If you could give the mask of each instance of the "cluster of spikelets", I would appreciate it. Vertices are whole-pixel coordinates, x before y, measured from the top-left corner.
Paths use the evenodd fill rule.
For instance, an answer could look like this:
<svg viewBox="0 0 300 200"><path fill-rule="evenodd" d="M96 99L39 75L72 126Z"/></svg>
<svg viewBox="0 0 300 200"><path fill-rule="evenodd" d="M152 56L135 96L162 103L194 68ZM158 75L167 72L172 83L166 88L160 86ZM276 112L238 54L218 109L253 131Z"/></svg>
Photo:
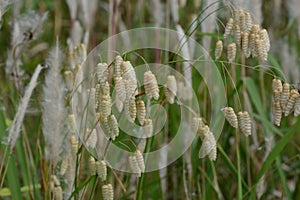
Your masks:
<svg viewBox="0 0 300 200"><path fill-rule="evenodd" d="M297 89L291 89L291 84L287 83L282 84L281 80L279 79L274 78L272 82L272 94L273 98L272 103L272 112L274 123L276 126L280 126L281 121L282 117L282 113L284 113L284 116L287 116L293 112L294 112L294 116L297 117L300 113L300 97L299 93Z"/></svg>
<svg viewBox="0 0 300 200"><path fill-rule="evenodd" d="M213 134L210 130L208 125L207 124L206 126L201 117L195 117L194 119L193 117L193 122L192 127L193 131L196 131L202 142L202 146L200 151L199 156L201 158L207 155L211 161L215 161L217 157L217 146L215 138Z"/></svg>
<svg viewBox="0 0 300 200"><path fill-rule="evenodd" d="M239 128L242 133L246 136L252 135L251 134L251 119L249 113L246 111L242 112L242 111L240 112L236 115L232 107L223 107L221 111L223 112L224 116L230 125L235 128Z"/></svg>
<svg viewBox="0 0 300 200"><path fill-rule="evenodd" d="M136 174L138 178L139 177L141 176L141 175L145 170L145 165L143 156L140 150L137 149L133 155L129 156L128 160L130 168L131 168L132 172Z"/></svg>
<svg viewBox="0 0 300 200"><path fill-rule="evenodd" d="M227 44L227 57L229 62L233 63L235 60L237 51L237 47L240 47L245 57L248 58L251 56L254 57L258 57L260 61L266 61L268 52L270 49L270 44L269 37L268 33L266 29L261 29L258 24L253 24L251 14L242 10L234 10L234 17L228 20L225 28L224 39L230 38L231 35L233 35L235 42ZM215 55L216 59L219 59L221 57L223 49L223 44L222 40L218 40L216 44Z"/></svg>
<svg viewBox="0 0 300 200"><path fill-rule="evenodd" d="M51 175L50 180L50 188L53 198L53 199L58 200L63 200L63 193L62 188L60 182L56 176L55 175Z"/></svg>

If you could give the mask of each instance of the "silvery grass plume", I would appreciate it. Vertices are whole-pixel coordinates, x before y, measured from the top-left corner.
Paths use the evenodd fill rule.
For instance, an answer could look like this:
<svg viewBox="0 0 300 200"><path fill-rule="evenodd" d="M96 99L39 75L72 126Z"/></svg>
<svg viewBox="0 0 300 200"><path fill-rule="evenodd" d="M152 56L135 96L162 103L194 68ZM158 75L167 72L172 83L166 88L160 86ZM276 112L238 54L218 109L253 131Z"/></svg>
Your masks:
<svg viewBox="0 0 300 200"><path fill-rule="evenodd" d="M37 80L39 75L41 71L44 67L42 65L38 65L33 75L22 99L17 112L11 126L9 130L8 143L10 145L11 151L12 152L13 147L14 149L15 144L20 132L21 127L29 101L33 91L37 84Z"/></svg>
<svg viewBox="0 0 300 200"><path fill-rule="evenodd" d="M65 93L66 89L60 72L61 68L62 60L62 53L57 43L55 48L51 51L49 57L47 61L47 65L49 66L49 70L46 75L45 80L45 84L43 88L44 98L42 105L43 113L42 117L43 123L43 132L45 139L46 146L45 151L46 159L50 160L53 164L55 166L60 159L60 155L63 149L64 140L67 140L66 134L67 134L66 122L67 114L65 104Z"/></svg>
<svg viewBox="0 0 300 200"><path fill-rule="evenodd" d="M42 31L42 26L44 22L47 18L48 13L46 13L40 14L34 11L30 11L24 14L23 14L16 18L13 22L13 29L11 43L11 48L8 53L8 57L6 61L6 73L9 74L15 71L18 75L20 70L19 67L21 65L21 61L20 58L23 53L27 48L29 44L39 36Z"/></svg>
<svg viewBox="0 0 300 200"><path fill-rule="evenodd" d="M11 0L0 0L0 29L2 26L2 22L3 24L2 18L5 13L6 12L8 7L11 3Z"/></svg>

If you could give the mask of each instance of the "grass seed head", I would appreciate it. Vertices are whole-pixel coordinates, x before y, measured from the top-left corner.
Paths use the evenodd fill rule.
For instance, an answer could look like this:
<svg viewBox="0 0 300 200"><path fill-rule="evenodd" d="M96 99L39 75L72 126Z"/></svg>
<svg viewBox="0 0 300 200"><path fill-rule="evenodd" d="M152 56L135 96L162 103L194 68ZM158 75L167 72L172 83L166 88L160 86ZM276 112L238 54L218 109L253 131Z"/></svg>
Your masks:
<svg viewBox="0 0 300 200"><path fill-rule="evenodd" d="M230 63L234 63L236 56L236 44L234 43L232 43L228 45L227 50L227 56L228 60Z"/></svg>
<svg viewBox="0 0 300 200"><path fill-rule="evenodd" d="M234 22L233 18L229 18L228 22L227 23L225 28L224 39L225 39L231 34L233 27Z"/></svg>
<svg viewBox="0 0 300 200"><path fill-rule="evenodd" d="M144 101L140 100L139 99L136 103L137 111L137 117L140 124L143 125L144 123L145 118L146 114L146 110Z"/></svg>
<svg viewBox="0 0 300 200"><path fill-rule="evenodd" d="M96 171L98 175L101 180L102 181L106 181L107 177L107 166L104 160L100 160L96 161Z"/></svg>
<svg viewBox="0 0 300 200"><path fill-rule="evenodd" d="M114 195L112 185L110 184L105 184L107 185L103 185L102 188L102 192L103 200L112 200L114 199Z"/></svg>
<svg viewBox="0 0 300 200"><path fill-rule="evenodd" d="M216 44L215 53L215 58L218 59L221 57L223 50L223 42L220 40L218 40Z"/></svg>

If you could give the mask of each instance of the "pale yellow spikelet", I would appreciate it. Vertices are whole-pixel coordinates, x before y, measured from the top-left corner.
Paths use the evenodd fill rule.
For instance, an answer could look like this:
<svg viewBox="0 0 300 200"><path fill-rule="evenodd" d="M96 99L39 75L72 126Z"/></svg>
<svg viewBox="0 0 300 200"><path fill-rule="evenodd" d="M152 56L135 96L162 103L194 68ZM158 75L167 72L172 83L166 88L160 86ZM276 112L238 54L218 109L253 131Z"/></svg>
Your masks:
<svg viewBox="0 0 300 200"><path fill-rule="evenodd" d="M137 113L137 117L140 124L143 125L144 123L145 118L146 114L146 110L144 101L140 100L139 99L136 103Z"/></svg>
<svg viewBox="0 0 300 200"><path fill-rule="evenodd" d="M249 46L251 53L252 57L257 57L256 44L256 35L252 33L251 33L249 37Z"/></svg>
<svg viewBox="0 0 300 200"><path fill-rule="evenodd" d="M210 132L211 133L208 137L210 141L210 143L212 146L211 150L208 155L210 160L213 161L215 161L217 157L217 146L216 141L214 135Z"/></svg>
<svg viewBox="0 0 300 200"><path fill-rule="evenodd" d="M69 114L68 117L68 124L71 132L73 133L77 133L77 128L75 116L74 114Z"/></svg>
<svg viewBox="0 0 300 200"><path fill-rule="evenodd" d="M66 155L62 161L60 169L60 173L61 175L65 175L69 166L70 160L68 159L71 159L67 156Z"/></svg>
<svg viewBox="0 0 300 200"><path fill-rule="evenodd" d="M246 58L249 58L251 54L250 48L249 45L249 34L247 32L243 32L242 35L242 49L244 54Z"/></svg>
<svg viewBox="0 0 300 200"><path fill-rule="evenodd" d="M101 86L99 82L97 85L96 83L95 90L95 106L96 112L99 111L100 104L101 98L100 99L101 95Z"/></svg>
<svg viewBox="0 0 300 200"><path fill-rule="evenodd" d="M240 9L236 9L235 11L234 9L234 24L236 25L240 25L240 17L243 12L244 11Z"/></svg>
<svg viewBox="0 0 300 200"><path fill-rule="evenodd" d="M239 26L241 30L242 31L246 31L247 27L246 20L245 12L243 10L241 13L240 11L239 22Z"/></svg>
<svg viewBox="0 0 300 200"><path fill-rule="evenodd" d="M90 176L92 176L96 174L96 162L94 158L95 157L89 156L88 163L88 172Z"/></svg>
<svg viewBox="0 0 300 200"><path fill-rule="evenodd" d="M92 129L90 129L88 127L86 132L87 136L86 143L85 143L87 148L92 148L93 150L96 146L97 142L97 133L96 129L90 130Z"/></svg>
<svg viewBox="0 0 300 200"><path fill-rule="evenodd" d="M285 108L289 98L290 94L290 84L288 83L284 83L283 86L283 88L281 96L280 102L282 109L282 111L285 111Z"/></svg>
<svg viewBox="0 0 300 200"><path fill-rule="evenodd" d="M111 114L113 115L110 115L108 120L110 121L108 122L111 130L111 136L112 140L115 140L116 136L117 138L119 134L119 129L117 120L115 116L116 115Z"/></svg>
<svg viewBox="0 0 300 200"><path fill-rule="evenodd" d="M136 107L135 97L133 95L129 100L129 114L132 121L133 122L135 121L136 117L137 108Z"/></svg>
<svg viewBox="0 0 300 200"><path fill-rule="evenodd" d="M283 88L281 80L279 79L274 78L272 81L272 90L274 101L280 101L281 96Z"/></svg>
<svg viewBox="0 0 300 200"><path fill-rule="evenodd" d="M158 100L159 96L159 90L156 78L154 74L150 71L148 71L144 73L144 84L145 92L148 98L155 98L153 99Z"/></svg>
<svg viewBox="0 0 300 200"><path fill-rule="evenodd" d="M63 200L63 194L61 186L56 186L58 187L54 187L53 190L53 200Z"/></svg>
<svg viewBox="0 0 300 200"><path fill-rule="evenodd" d="M295 104L297 100L298 98L299 100L299 94L298 90L294 89L292 91L291 89L290 95L285 108L284 112L285 116L287 116L291 113L294 108Z"/></svg>
<svg viewBox="0 0 300 200"><path fill-rule="evenodd" d="M175 97L173 93L169 90L166 84L165 84L163 88L164 93L167 101L171 104L173 104L175 99Z"/></svg>
<svg viewBox="0 0 300 200"><path fill-rule="evenodd" d="M261 29L259 33L260 37L263 41L266 48L267 53L270 49L270 41L268 33L266 29Z"/></svg>
<svg viewBox="0 0 300 200"><path fill-rule="evenodd" d="M203 139L202 140L202 145L199 152L199 158L203 158L208 155L208 156L211 161L215 161L217 157L217 147L215 138L212 132L210 131L208 131L205 135Z"/></svg>
<svg viewBox="0 0 300 200"><path fill-rule="evenodd" d="M70 139L71 147L71 152L73 157L77 157L76 156L78 149L78 141L75 136L76 135L71 135Z"/></svg>
<svg viewBox="0 0 300 200"><path fill-rule="evenodd" d="M223 50L223 42L220 40L219 39L216 43L215 52L215 58L218 59L221 57Z"/></svg>
<svg viewBox="0 0 300 200"><path fill-rule="evenodd" d="M282 92L283 88L281 80L279 79L274 78L272 81L272 92L276 91L277 90L281 92Z"/></svg>
<svg viewBox="0 0 300 200"><path fill-rule="evenodd" d="M294 116L296 117L300 115L300 98L298 98L295 103L294 110Z"/></svg>
<svg viewBox="0 0 300 200"><path fill-rule="evenodd" d="M114 73L115 77L120 77L122 74L121 69L121 65L123 61L123 58L119 55L118 54L115 58L114 69Z"/></svg>
<svg viewBox="0 0 300 200"><path fill-rule="evenodd" d="M128 80L130 79L136 82L137 81L135 71L130 61L123 61L121 65L122 75L123 78Z"/></svg>
<svg viewBox="0 0 300 200"><path fill-rule="evenodd" d="M67 89L70 91L73 89L74 81L74 76L73 72L69 71L65 71L64 73L64 77Z"/></svg>
<svg viewBox="0 0 300 200"><path fill-rule="evenodd" d="M236 55L236 44L234 43L232 43L228 45L227 50L227 57L229 62L232 63L235 61Z"/></svg>
<svg viewBox="0 0 300 200"><path fill-rule="evenodd" d="M280 101L275 101L274 103L273 101L272 111L274 123L276 126L280 126L282 115L282 109L280 103Z"/></svg>
<svg viewBox="0 0 300 200"><path fill-rule="evenodd" d="M199 126L198 130L198 134L201 140L204 141L205 137L210 133L210 130L208 125L202 125L204 126Z"/></svg>
<svg viewBox="0 0 300 200"><path fill-rule="evenodd" d="M256 50L258 54L258 58L262 61L266 61L267 59L267 55L268 55L267 53L266 46L263 40L261 39L257 39L256 42Z"/></svg>
<svg viewBox="0 0 300 200"><path fill-rule="evenodd" d="M238 115L238 126L242 133L246 136L252 135L251 134L251 119L247 111L243 111L245 112L239 112Z"/></svg>
<svg viewBox="0 0 300 200"><path fill-rule="evenodd" d="M101 119L100 117L103 129L105 135L108 139L112 139L113 137L112 131L109 123L109 118L107 117L101 117Z"/></svg>
<svg viewBox="0 0 300 200"><path fill-rule="evenodd" d="M227 23L225 28L224 39L225 39L231 34L233 27L234 22L233 18L229 18L228 22Z"/></svg>
<svg viewBox="0 0 300 200"><path fill-rule="evenodd" d="M98 63L96 69L96 73L97 81L102 84L103 82L104 84L107 80L108 76L108 64L106 63Z"/></svg>
<svg viewBox="0 0 300 200"><path fill-rule="evenodd" d="M131 79L126 79L124 80L126 91L126 97L129 98L132 96L136 95L137 93L137 85L136 81L135 81Z"/></svg>
<svg viewBox="0 0 300 200"><path fill-rule="evenodd" d="M226 119L229 123L229 124L235 128L238 128L238 122L237 117L232 107L225 107L220 111L222 111Z"/></svg>
<svg viewBox="0 0 300 200"><path fill-rule="evenodd" d="M192 128L193 132L197 132L198 134L199 129L205 125L201 117L194 117L192 121Z"/></svg>
<svg viewBox="0 0 300 200"><path fill-rule="evenodd" d="M141 175L141 170L138 164L138 162L136 156L132 155L134 156L129 156L129 165L133 173L135 173L139 178Z"/></svg>
<svg viewBox="0 0 300 200"><path fill-rule="evenodd" d="M145 171L145 164L143 156L140 150L138 148L135 153L135 154L137 161L139 167L142 173Z"/></svg>
<svg viewBox="0 0 300 200"><path fill-rule="evenodd" d="M152 119L148 119L148 118L144 120L143 129L144 135L148 136L146 137L151 137L153 134L153 128Z"/></svg>
<svg viewBox="0 0 300 200"><path fill-rule="evenodd" d="M257 35L258 35L260 30L260 26L257 24L252 24L251 31L252 34Z"/></svg>
<svg viewBox="0 0 300 200"><path fill-rule="evenodd" d="M177 84L175 76L171 75L169 75L168 74L167 79L166 85L169 91L175 96L176 96L177 92Z"/></svg>
<svg viewBox="0 0 300 200"><path fill-rule="evenodd" d="M107 177L107 166L104 160L100 160L96 161L96 171L98 175L101 180L102 181L106 181Z"/></svg>
<svg viewBox="0 0 300 200"><path fill-rule="evenodd" d="M111 105L112 107L111 101L111 97L108 95L104 95L101 97L100 106L100 110L99 110L101 113L103 117L108 117L111 113Z"/></svg>
<svg viewBox="0 0 300 200"><path fill-rule="evenodd" d="M235 25L234 30L234 37L237 45L240 46L241 44L241 30L239 25Z"/></svg>
<svg viewBox="0 0 300 200"><path fill-rule="evenodd" d="M252 17L250 13L249 12L245 12L245 19L246 27L245 32L250 33L252 26Z"/></svg>
<svg viewBox="0 0 300 200"><path fill-rule="evenodd" d="M107 185L103 185L102 188L102 192L103 200L113 200L114 198L113 188L111 184L105 184Z"/></svg>
<svg viewBox="0 0 300 200"><path fill-rule="evenodd" d="M115 77L114 80L115 84L116 96L118 96L119 100L122 102L124 102L126 98L126 90L125 83L122 77Z"/></svg>
<svg viewBox="0 0 300 200"><path fill-rule="evenodd" d="M101 86L102 91L102 95L105 96L110 96L110 86L108 82L106 81L102 87Z"/></svg>

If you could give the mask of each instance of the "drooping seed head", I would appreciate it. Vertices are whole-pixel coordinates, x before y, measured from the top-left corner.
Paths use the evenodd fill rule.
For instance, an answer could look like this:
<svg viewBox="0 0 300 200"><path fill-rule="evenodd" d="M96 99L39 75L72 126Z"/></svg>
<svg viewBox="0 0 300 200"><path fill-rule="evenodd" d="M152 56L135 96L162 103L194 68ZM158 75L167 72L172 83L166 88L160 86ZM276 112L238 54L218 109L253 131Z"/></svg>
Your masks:
<svg viewBox="0 0 300 200"><path fill-rule="evenodd" d="M223 50L223 42L220 40L218 40L216 44L215 51L215 58L218 59L221 57Z"/></svg>

